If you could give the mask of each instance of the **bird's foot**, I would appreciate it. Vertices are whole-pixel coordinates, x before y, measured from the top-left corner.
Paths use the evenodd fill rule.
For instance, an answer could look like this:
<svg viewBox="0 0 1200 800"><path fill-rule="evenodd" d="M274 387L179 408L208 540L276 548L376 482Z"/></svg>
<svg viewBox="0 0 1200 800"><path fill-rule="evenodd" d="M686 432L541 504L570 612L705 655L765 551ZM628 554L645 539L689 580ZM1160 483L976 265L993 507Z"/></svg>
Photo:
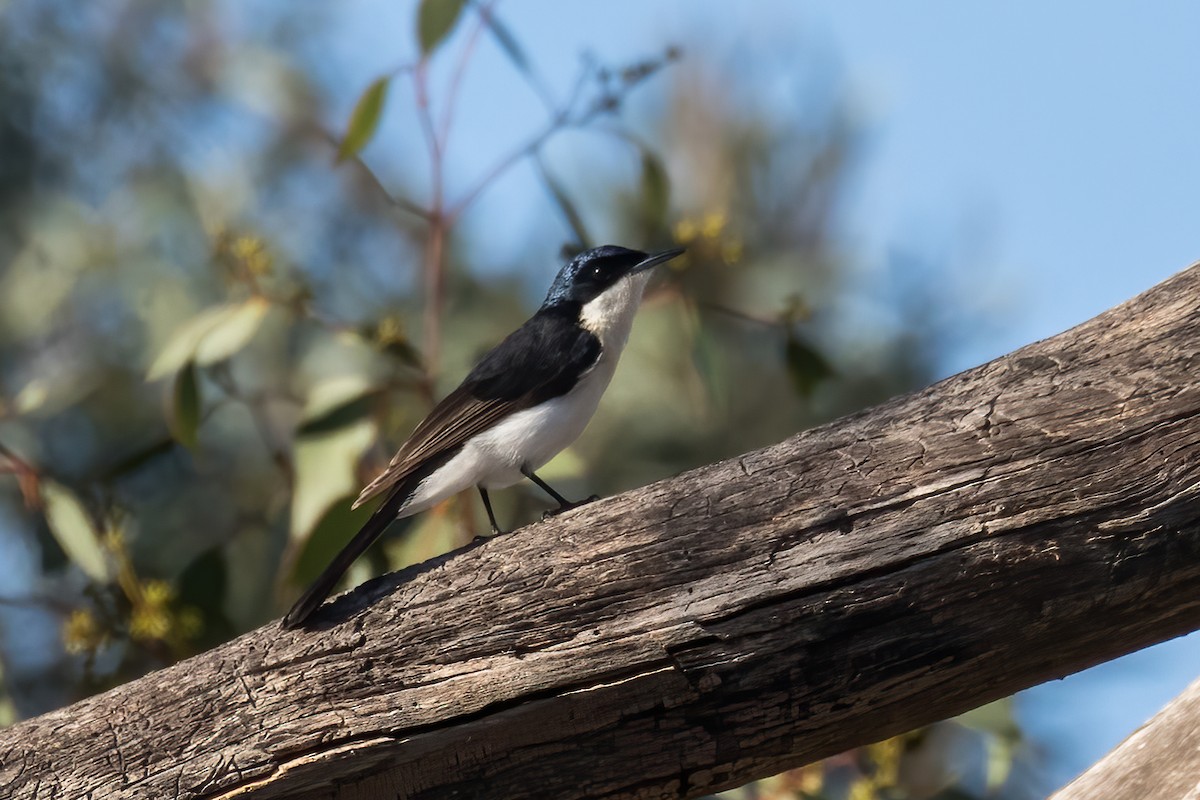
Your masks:
<svg viewBox="0 0 1200 800"><path fill-rule="evenodd" d="M477 544L481 542L486 541L497 536L506 534L509 532L500 529L497 527L493 527L489 534L481 534L475 535L472 541L473 544Z"/></svg>
<svg viewBox="0 0 1200 800"><path fill-rule="evenodd" d="M544 512L542 516L543 521L563 513L596 501L600 499L599 495L594 494L580 501L571 503L571 502L561 504L558 508L550 510Z"/></svg>

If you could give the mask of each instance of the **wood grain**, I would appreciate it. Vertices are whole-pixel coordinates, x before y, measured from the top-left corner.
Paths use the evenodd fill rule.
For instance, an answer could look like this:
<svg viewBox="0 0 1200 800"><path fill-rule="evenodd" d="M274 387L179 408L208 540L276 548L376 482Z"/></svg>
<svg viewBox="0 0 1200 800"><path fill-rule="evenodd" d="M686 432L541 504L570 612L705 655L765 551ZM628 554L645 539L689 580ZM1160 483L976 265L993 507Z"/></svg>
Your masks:
<svg viewBox="0 0 1200 800"><path fill-rule="evenodd" d="M910 729L1200 627L1200 267L1195 267L1084 325L902 398L755 452L645 487L369 583L316 613L313 629L285 633L272 626L83 702L0 731L0 783L13 798L192 798L695 797Z"/></svg>
<svg viewBox="0 0 1200 800"><path fill-rule="evenodd" d="M1200 793L1200 681L1198 679L1149 721L1100 761L1053 796L1049 800L1148 800L1196 800Z"/></svg>

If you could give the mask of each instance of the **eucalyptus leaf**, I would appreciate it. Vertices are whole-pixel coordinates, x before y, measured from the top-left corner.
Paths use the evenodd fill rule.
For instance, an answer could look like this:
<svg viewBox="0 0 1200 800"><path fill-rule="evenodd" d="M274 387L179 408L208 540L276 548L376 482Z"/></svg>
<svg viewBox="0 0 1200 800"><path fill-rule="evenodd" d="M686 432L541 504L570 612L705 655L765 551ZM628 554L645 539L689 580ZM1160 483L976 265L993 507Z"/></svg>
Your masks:
<svg viewBox="0 0 1200 800"><path fill-rule="evenodd" d="M369 505L351 510L351 506L358 493L352 492L333 501L313 527L299 553L289 581L298 586L305 586L314 580L370 517L372 510Z"/></svg>
<svg viewBox="0 0 1200 800"><path fill-rule="evenodd" d="M177 372L190 362L203 366L215 363L231 356L243 347L253 337L270 307L266 300L256 297L242 302L215 306L200 312L185 323L173 333L148 370L146 379L153 381Z"/></svg>
<svg viewBox="0 0 1200 800"><path fill-rule="evenodd" d="M372 420L364 418L349 425L297 437L295 444L296 484L292 499L290 533L291 541L304 542L331 505L344 496L357 493L360 488L356 470L359 460L376 435L376 425Z"/></svg>
<svg viewBox="0 0 1200 800"><path fill-rule="evenodd" d="M301 423L298 430L301 435L329 431L355 422L369 414L380 391L364 375L351 374L336 376L316 384L310 391L301 416Z"/></svg>
<svg viewBox="0 0 1200 800"><path fill-rule="evenodd" d="M255 297L235 306L209 330L202 336L195 351L195 364L205 366L222 361L232 356L245 347L257 332L271 305L263 298Z"/></svg>
<svg viewBox="0 0 1200 800"><path fill-rule="evenodd" d="M706 327L701 326L697 328L692 347L692 365L696 375L703 386L709 402L716 408L725 409L728 405L728 385L729 371L721 354L717 337Z"/></svg>
<svg viewBox="0 0 1200 800"><path fill-rule="evenodd" d="M817 350L793 333L789 333L785 343L784 354L788 374L797 393L803 397L808 398L820 383L834 374L831 365Z"/></svg>
<svg viewBox="0 0 1200 800"><path fill-rule="evenodd" d="M666 224L670 198L670 182L663 163L656 154L646 149L642 149L642 160L641 191L645 219L648 231L652 233L662 230Z"/></svg>
<svg viewBox="0 0 1200 800"><path fill-rule="evenodd" d="M100 473L101 477L105 480L110 480L134 472L147 466L157 459L174 452L176 445L176 441L172 436L157 439L118 456L117 460Z"/></svg>
<svg viewBox="0 0 1200 800"><path fill-rule="evenodd" d="M444 40L453 30L466 4L466 0L422 0L418 12L418 40L423 58L428 57Z"/></svg>
<svg viewBox="0 0 1200 800"><path fill-rule="evenodd" d="M19 716L11 696L5 689L8 685L5 681L3 662L0 662L0 729L13 725L18 721Z"/></svg>
<svg viewBox="0 0 1200 800"><path fill-rule="evenodd" d="M214 645L233 636L235 631L226 613L226 599L228 591L228 565L221 547L216 546L201 554L189 564L179 578L177 586L179 604L185 608L192 608L200 613L203 624L200 639L204 645Z"/></svg>
<svg viewBox="0 0 1200 800"><path fill-rule="evenodd" d="M235 306L228 304L224 304L203 310L187 321L173 332L147 371L147 379L152 381L175 373L194 358L196 350L203 337L221 321L230 315Z"/></svg>
<svg viewBox="0 0 1200 800"><path fill-rule="evenodd" d="M196 447L200 417L200 400L196 368L193 362L188 362L176 375L172 389L170 413L168 419L169 427L175 440L189 449Z"/></svg>
<svg viewBox="0 0 1200 800"><path fill-rule="evenodd" d="M371 83L361 96L355 106L346 133L339 146L337 160L343 161L357 155L369 142L376 132L382 115L390 80L387 76L376 79Z"/></svg>
<svg viewBox="0 0 1200 800"><path fill-rule="evenodd" d="M79 499L65 487L51 481L43 481L41 485L46 520L52 534L70 560L95 582L106 583L110 577L110 564L99 533Z"/></svg>
<svg viewBox="0 0 1200 800"><path fill-rule="evenodd" d="M544 182L572 230L583 250L591 246L591 239L587 231L580 214L565 190L557 180L545 167L539 159L537 163Z"/></svg>

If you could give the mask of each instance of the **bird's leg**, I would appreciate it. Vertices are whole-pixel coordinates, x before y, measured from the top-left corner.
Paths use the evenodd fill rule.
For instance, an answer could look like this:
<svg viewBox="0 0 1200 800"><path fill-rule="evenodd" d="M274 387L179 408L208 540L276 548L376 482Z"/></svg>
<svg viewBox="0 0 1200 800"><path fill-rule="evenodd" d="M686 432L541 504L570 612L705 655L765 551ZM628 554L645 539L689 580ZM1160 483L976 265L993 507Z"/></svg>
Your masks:
<svg viewBox="0 0 1200 800"><path fill-rule="evenodd" d="M487 513L491 528L492 535L499 535L507 532L500 529L498 525L491 505L489 496L486 490L481 487L477 487ZM484 537L476 537L477 540Z"/></svg>
<svg viewBox="0 0 1200 800"><path fill-rule="evenodd" d="M581 506L599 499L599 495L592 495L583 500L576 502L569 501L540 478L527 466L522 466L521 471L524 475L549 494L555 500L559 503L559 508L543 514L543 519Z"/></svg>

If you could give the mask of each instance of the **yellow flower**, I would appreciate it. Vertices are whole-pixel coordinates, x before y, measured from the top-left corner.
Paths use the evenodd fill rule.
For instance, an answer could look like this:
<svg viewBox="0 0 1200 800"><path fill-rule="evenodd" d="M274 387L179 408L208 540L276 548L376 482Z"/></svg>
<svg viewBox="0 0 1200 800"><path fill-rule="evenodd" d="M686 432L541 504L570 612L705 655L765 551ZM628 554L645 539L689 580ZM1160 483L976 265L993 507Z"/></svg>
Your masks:
<svg viewBox="0 0 1200 800"><path fill-rule="evenodd" d="M723 262L728 265L732 265L739 262L743 253L743 243L740 237L734 236L721 243L721 257Z"/></svg>
<svg viewBox="0 0 1200 800"><path fill-rule="evenodd" d="M271 271L272 261L264 243L260 238L251 236L240 236L234 240L230 246L230 254L241 263L248 273L258 276L267 274Z"/></svg>
<svg viewBox="0 0 1200 800"><path fill-rule="evenodd" d="M387 316L380 320L376 329L375 334L377 341L381 344L386 345L398 342L402 342L406 340L406 333L402 322L397 316Z"/></svg>
<svg viewBox="0 0 1200 800"><path fill-rule="evenodd" d="M166 582L161 580L151 580L143 583L142 588L142 599L145 604L159 607L166 606L174 597L174 591L170 585Z"/></svg>
<svg viewBox="0 0 1200 800"><path fill-rule="evenodd" d="M164 607L147 605L133 609L130 620L130 637L135 640L162 640L171 632L171 617Z"/></svg>
<svg viewBox="0 0 1200 800"><path fill-rule="evenodd" d="M701 225L702 236L707 239L717 239L723 233L728 221L727 216L724 212L718 211L710 212L705 215Z"/></svg>
<svg viewBox="0 0 1200 800"><path fill-rule="evenodd" d="M696 238L697 232L697 226L693 220L685 218L680 220L675 224L674 235L675 239L680 243L687 244Z"/></svg>
<svg viewBox="0 0 1200 800"><path fill-rule="evenodd" d="M104 640L104 633L94 615L88 609L75 609L62 626L61 634L64 646L68 653L76 654L95 651Z"/></svg>

